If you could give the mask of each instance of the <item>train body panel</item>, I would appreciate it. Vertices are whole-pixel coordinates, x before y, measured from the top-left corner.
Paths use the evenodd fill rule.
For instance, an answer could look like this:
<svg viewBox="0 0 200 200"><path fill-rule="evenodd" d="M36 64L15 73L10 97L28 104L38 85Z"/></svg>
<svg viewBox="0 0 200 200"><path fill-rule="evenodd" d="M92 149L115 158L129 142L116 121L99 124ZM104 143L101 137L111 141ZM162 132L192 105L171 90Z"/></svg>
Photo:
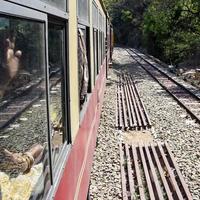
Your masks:
<svg viewBox="0 0 200 200"><path fill-rule="evenodd" d="M91 96L89 101L89 105L86 112L86 116L82 122L70 154L70 156L66 165L65 171L62 178L61 183L58 189L55 199L59 200L66 199L86 199L86 194L87 196L89 182L90 172L92 165L92 161L94 150L96 145L96 141L97 131L99 123L101 108L103 101L103 95L105 87L105 80L106 66L104 65L97 80L96 85Z"/></svg>
<svg viewBox="0 0 200 200"><path fill-rule="evenodd" d="M71 133L72 141L74 141L79 127L79 108L78 103L79 105L78 86L78 68L77 51L78 47L77 38L78 31L77 30L77 14L76 12L72 12L70 13L69 24L69 70L70 70L69 73L74 75L72 76L70 76L70 110L71 108L70 117L70 118L74 120L71 120ZM73 10L75 11L77 6L76 1L69 1L69 10Z"/></svg>

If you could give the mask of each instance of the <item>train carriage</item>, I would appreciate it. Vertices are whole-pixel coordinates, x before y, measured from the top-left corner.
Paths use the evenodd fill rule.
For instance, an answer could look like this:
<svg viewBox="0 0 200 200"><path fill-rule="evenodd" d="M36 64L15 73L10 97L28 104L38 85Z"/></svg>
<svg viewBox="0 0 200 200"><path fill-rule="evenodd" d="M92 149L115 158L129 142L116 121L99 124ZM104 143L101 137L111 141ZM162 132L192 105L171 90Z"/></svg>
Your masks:
<svg viewBox="0 0 200 200"><path fill-rule="evenodd" d="M0 199L54 199L58 200L67 199L87 199L91 167L102 105L108 66L112 59L112 41L113 35L109 17L101 0L79 0L75 1L67 0L1 0L0 5L0 44L1 48L0 57Z"/></svg>

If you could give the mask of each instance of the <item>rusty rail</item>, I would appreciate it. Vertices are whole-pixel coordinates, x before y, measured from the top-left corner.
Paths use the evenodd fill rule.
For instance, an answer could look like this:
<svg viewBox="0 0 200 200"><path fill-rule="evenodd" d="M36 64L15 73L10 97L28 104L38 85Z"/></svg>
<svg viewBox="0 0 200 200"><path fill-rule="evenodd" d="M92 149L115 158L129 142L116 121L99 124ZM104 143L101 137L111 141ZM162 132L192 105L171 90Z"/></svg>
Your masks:
<svg viewBox="0 0 200 200"><path fill-rule="evenodd" d="M124 74L122 74L118 76L117 90L116 113L116 127L120 129L128 129L139 130L151 128L151 123L146 110L143 103L141 99L136 85L133 79L130 75Z"/></svg>
<svg viewBox="0 0 200 200"><path fill-rule="evenodd" d="M188 88L187 88L176 80L176 79L170 76L165 72L158 67L157 67L156 63L155 63L149 59L146 58L145 55L137 53L135 50L127 50L127 51L134 60L162 86L178 103L180 105L184 108L185 108L188 113L199 123L200 123L200 117L199 113L200 105L200 97Z"/></svg>
<svg viewBox="0 0 200 200"><path fill-rule="evenodd" d="M134 145L122 144L121 142L120 147L121 169L122 188L123 198L125 200L132 200L137 199L146 200L144 199L158 200L156 199L162 200L166 199L173 200L192 200L192 197L186 184L176 163L173 155L169 148L168 143L142 144Z"/></svg>

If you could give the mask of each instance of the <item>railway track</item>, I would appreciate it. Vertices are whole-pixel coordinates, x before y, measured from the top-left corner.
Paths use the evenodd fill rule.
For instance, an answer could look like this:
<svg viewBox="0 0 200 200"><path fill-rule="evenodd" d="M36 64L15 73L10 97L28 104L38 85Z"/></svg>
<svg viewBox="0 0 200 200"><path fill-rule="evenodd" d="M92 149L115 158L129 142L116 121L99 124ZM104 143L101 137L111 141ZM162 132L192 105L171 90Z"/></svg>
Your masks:
<svg viewBox="0 0 200 200"><path fill-rule="evenodd" d="M144 54L139 53L134 50L130 49L126 50L132 58L149 74L170 94L183 108L185 108L188 113L199 123L200 123L200 113L199 115L200 107L200 98L197 93L197 91L192 90L179 82L173 77L170 76L165 72L158 67L157 67L155 62L148 59L148 61Z"/></svg>
<svg viewBox="0 0 200 200"><path fill-rule="evenodd" d="M40 79L39 81L35 82L28 87L24 87L24 89L18 93L18 95L13 96L10 100L3 102L0 106L0 130L4 129L5 128L11 123L15 120L27 109L35 102L42 97L43 94L45 90L45 84L44 80ZM61 79L57 72L51 76L50 81L50 89L58 83Z"/></svg>
<svg viewBox="0 0 200 200"><path fill-rule="evenodd" d="M139 56L143 59L145 59L149 64L154 66L156 68L163 73L168 75L171 79L175 81L179 84L186 88L188 90L195 95L200 98L200 93L199 88L196 87L190 84L179 78L175 74L168 71L168 69L165 69L169 66L168 65L156 58L147 54L148 55L143 54L138 51L134 50L138 55Z"/></svg>

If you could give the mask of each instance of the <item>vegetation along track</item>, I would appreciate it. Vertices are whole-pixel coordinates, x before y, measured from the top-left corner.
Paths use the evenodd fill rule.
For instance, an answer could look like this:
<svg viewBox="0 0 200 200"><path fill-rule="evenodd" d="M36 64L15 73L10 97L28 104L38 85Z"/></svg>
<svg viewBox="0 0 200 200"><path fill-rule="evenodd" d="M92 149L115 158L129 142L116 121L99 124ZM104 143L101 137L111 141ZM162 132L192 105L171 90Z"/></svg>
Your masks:
<svg viewBox="0 0 200 200"><path fill-rule="evenodd" d="M181 106L185 108L190 115L197 120L198 123L200 123L200 117L199 113L200 109L200 97L192 91L177 81L162 70L157 67L155 62L146 59L145 55L139 53L132 49L127 49L127 51L132 58L146 71L167 91Z"/></svg>

